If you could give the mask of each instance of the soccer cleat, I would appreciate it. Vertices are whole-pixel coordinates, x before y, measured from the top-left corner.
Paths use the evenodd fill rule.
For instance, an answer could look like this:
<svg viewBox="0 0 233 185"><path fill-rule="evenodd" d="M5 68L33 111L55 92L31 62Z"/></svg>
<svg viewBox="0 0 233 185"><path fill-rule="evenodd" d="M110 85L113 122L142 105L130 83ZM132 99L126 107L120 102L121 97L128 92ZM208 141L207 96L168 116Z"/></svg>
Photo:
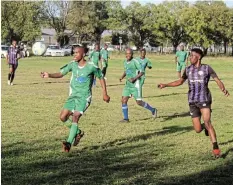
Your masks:
<svg viewBox="0 0 233 185"><path fill-rule="evenodd" d="M121 123L128 123L129 121L129 119L124 119L119 122Z"/></svg>
<svg viewBox="0 0 233 185"><path fill-rule="evenodd" d="M68 142L64 141L63 143L62 141L62 144L64 152L69 152L71 147L71 144Z"/></svg>
<svg viewBox="0 0 233 185"><path fill-rule="evenodd" d="M157 118L157 112L158 112L156 108L154 108L152 112L152 116L154 119Z"/></svg>
<svg viewBox="0 0 233 185"><path fill-rule="evenodd" d="M212 151L215 158L217 158L221 157L221 153L220 149L213 149L213 151Z"/></svg>
<svg viewBox="0 0 233 185"><path fill-rule="evenodd" d="M12 86L15 84L11 83L9 84Z"/></svg>
<svg viewBox="0 0 233 185"><path fill-rule="evenodd" d="M79 143L82 137L84 136L84 132L83 132L80 130L79 134L76 135L74 139L73 146L77 146Z"/></svg>
<svg viewBox="0 0 233 185"><path fill-rule="evenodd" d="M11 84L9 79L8 81L8 85L10 85Z"/></svg>

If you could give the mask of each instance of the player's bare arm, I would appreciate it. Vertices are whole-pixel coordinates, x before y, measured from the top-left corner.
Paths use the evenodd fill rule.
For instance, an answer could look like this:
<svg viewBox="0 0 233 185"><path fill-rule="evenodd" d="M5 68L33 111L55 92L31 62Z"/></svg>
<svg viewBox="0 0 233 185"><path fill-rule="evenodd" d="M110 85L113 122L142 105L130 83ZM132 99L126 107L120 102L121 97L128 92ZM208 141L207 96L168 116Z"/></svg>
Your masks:
<svg viewBox="0 0 233 185"><path fill-rule="evenodd" d="M110 98L107 93L107 91L106 84L104 79L100 79L100 83L103 91L103 100L108 103L109 103L110 99Z"/></svg>
<svg viewBox="0 0 233 185"><path fill-rule="evenodd" d="M185 81L185 79L181 78L180 79L170 83L166 84L163 84L161 82L158 86L158 88L163 89L161 88L170 87L174 87L182 85Z"/></svg>
<svg viewBox="0 0 233 185"><path fill-rule="evenodd" d="M135 77L128 80L132 83L133 83L137 80L142 76L144 75L144 72L141 72Z"/></svg>
<svg viewBox="0 0 233 185"><path fill-rule="evenodd" d="M175 65L177 62L177 56L175 56Z"/></svg>
<svg viewBox="0 0 233 185"><path fill-rule="evenodd" d="M44 78L62 78L63 77L62 73L58 72L60 73L56 73L50 74L47 72L41 72L41 77Z"/></svg>
<svg viewBox="0 0 233 185"><path fill-rule="evenodd" d="M124 78L126 75L125 71L119 80L120 80L120 83Z"/></svg>
<svg viewBox="0 0 233 185"><path fill-rule="evenodd" d="M225 96L229 96L230 95L228 91L226 90L224 85L218 77L215 77L214 79L217 84L221 90L224 94Z"/></svg>

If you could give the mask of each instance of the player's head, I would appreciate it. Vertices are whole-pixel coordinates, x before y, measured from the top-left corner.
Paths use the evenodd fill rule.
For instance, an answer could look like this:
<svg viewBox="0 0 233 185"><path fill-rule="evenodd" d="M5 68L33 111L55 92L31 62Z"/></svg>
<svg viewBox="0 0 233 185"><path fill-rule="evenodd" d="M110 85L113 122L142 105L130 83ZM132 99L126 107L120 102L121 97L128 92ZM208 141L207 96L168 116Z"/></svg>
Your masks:
<svg viewBox="0 0 233 185"><path fill-rule="evenodd" d="M12 39L12 44L15 48L16 47L17 43L16 39Z"/></svg>
<svg viewBox="0 0 233 185"><path fill-rule="evenodd" d="M191 64L195 64L199 61L201 61L201 59L202 59L204 55L202 50L198 48L194 48L191 50L190 59Z"/></svg>
<svg viewBox="0 0 233 185"><path fill-rule="evenodd" d="M140 50L141 58L145 58L146 54L146 52L145 48L143 48Z"/></svg>
<svg viewBox="0 0 233 185"><path fill-rule="evenodd" d="M82 46L78 46L74 48L74 59L75 61L79 61L85 57L87 52L88 52L88 49L85 47Z"/></svg>
<svg viewBox="0 0 233 185"><path fill-rule="evenodd" d="M96 43L95 46L95 50L98 51L100 50L100 46L99 43Z"/></svg>
<svg viewBox="0 0 233 185"><path fill-rule="evenodd" d="M131 48L127 48L126 51L126 57L127 61L130 61L133 57L133 50Z"/></svg>
<svg viewBox="0 0 233 185"><path fill-rule="evenodd" d="M104 46L105 51L106 49L107 51L108 46L106 43Z"/></svg>
<svg viewBox="0 0 233 185"><path fill-rule="evenodd" d="M184 51L184 45L181 45L180 48L181 51Z"/></svg>

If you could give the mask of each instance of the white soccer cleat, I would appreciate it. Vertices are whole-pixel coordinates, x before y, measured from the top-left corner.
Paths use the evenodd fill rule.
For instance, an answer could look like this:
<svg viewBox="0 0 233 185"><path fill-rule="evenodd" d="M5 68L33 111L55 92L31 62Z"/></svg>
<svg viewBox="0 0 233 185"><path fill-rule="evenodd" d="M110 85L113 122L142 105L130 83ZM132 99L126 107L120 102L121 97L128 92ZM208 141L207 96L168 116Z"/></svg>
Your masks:
<svg viewBox="0 0 233 185"><path fill-rule="evenodd" d="M8 80L8 85L10 85L10 80Z"/></svg>
<svg viewBox="0 0 233 185"><path fill-rule="evenodd" d="M12 86L15 84L11 83L9 84Z"/></svg>

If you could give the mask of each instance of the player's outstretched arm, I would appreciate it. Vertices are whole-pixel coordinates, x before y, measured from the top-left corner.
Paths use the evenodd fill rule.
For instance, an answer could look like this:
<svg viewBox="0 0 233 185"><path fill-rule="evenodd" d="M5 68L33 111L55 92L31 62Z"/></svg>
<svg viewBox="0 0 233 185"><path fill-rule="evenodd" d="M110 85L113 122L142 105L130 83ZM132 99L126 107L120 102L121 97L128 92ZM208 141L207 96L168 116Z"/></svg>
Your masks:
<svg viewBox="0 0 233 185"><path fill-rule="evenodd" d="M119 78L120 82L124 79L125 75L126 77L126 72L124 72L120 79Z"/></svg>
<svg viewBox="0 0 233 185"><path fill-rule="evenodd" d="M230 95L228 91L226 90L224 85L218 77L214 77L214 79L217 84L221 90L224 94L225 96L229 96Z"/></svg>
<svg viewBox="0 0 233 185"><path fill-rule="evenodd" d="M137 80L142 76L143 76L144 72L141 72L135 77L128 80L132 83L133 83Z"/></svg>
<svg viewBox="0 0 233 185"><path fill-rule="evenodd" d="M44 78L62 78L63 76L63 74L59 72L60 73L56 73L50 74L47 72L41 72L41 77Z"/></svg>
<svg viewBox="0 0 233 185"><path fill-rule="evenodd" d="M103 91L103 100L108 103L109 103L110 99L110 98L107 93L107 91L106 84L104 79L100 79L100 83Z"/></svg>
<svg viewBox="0 0 233 185"><path fill-rule="evenodd" d="M163 89L161 88L170 87L174 87L182 85L185 81L185 79L181 78L180 79L170 83L166 84L163 84L161 82L158 86L158 88Z"/></svg>

